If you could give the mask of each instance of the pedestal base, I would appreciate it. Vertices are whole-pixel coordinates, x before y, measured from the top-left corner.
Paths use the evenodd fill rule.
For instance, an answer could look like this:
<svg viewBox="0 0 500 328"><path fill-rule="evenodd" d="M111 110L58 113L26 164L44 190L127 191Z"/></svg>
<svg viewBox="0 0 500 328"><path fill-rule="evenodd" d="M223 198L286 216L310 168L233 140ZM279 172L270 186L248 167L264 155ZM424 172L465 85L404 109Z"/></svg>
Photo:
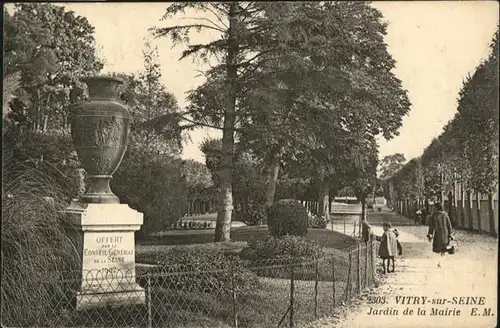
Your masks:
<svg viewBox="0 0 500 328"><path fill-rule="evenodd" d="M81 260L77 278L73 285L76 290L76 310L113 305L122 305L145 304L145 291L136 283L135 274L135 243L134 232L140 229L143 222L143 214L132 209L125 204L91 204L75 201L64 211L69 215L68 220L67 232L73 240Z"/></svg>

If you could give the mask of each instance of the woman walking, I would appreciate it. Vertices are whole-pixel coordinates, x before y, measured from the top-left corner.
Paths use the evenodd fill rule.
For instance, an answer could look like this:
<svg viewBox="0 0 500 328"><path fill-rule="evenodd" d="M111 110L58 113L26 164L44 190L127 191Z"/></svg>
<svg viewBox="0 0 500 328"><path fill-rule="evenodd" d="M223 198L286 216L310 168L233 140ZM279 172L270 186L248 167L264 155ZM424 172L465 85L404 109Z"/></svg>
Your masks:
<svg viewBox="0 0 500 328"><path fill-rule="evenodd" d="M435 203L435 213L431 218L427 238L428 236L429 241L432 241L432 249L434 253L438 253L443 257L447 251L447 247L449 244L452 237L453 232L451 222L449 217L447 213L443 209L441 203ZM440 262L439 261L437 265L439 269L441 266Z"/></svg>

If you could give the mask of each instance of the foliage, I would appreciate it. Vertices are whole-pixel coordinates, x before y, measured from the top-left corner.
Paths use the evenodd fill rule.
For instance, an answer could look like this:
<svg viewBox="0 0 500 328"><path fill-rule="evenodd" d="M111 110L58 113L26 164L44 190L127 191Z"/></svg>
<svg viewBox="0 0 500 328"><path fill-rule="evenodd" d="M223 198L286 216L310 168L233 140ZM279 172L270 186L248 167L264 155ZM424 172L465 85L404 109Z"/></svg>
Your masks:
<svg viewBox="0 0 500 328"><path fill-rule="evenodd" d="M185 180L181 174L181 161L171 156L152 153L142 149L142 145L131 143L120 166L111 181L112 190L118 196L122 202L129 204L133 208L144 213L144 224L141 229L146 233L166 230L183 215L187 206L187 198L188 188Z"/></svg>
<svg viewBox="0 0 500 328"><path fill-rule="evenodd" d="M75 169L79 167L79 161L77 157L69 134L54 131L47 133L28 131L22 132L15 126L8 126L3 137L3 165L7 167L15 167L20 171L35 168L51 178L64 192L69 197L75 197L78 192L74 174Z"/></svg>
<svg viewBox="0 0 500 328"><path fill-rule="evenodd" d="M215 241L224 241L230 239L230 231L232 199L232 167L237 96L239 92L239 69L246 63L245 56L251 53L255 40L249 28L254 26L245 19L254 21L258 17L250 8L255 6L253 2L244 7L237 2L217 2L207 3L199 2L197 3L177 3L170 6L166 9L163 19L186 14L186 10L196 10L210 16L204 19L204 23L196 23L152 29L157 37L170 37L175 44L183 43L187 44L181 58L194 56L207 61L209 57L224 58L215 68L210 70L206 75L213 77L219 77L221 82L220 96L215 100L222 99L222 102L215 102L216 107L211 108L223 112L223 128L221 160L222 164L218 175L220 190L220 209L218 215L216 228ZM202 29L216 31L218 39L204 44L191 44L189 38L192 31L200 32ZM188 116L194 116L196 125L210 125L205 123L212 115L204 117L203 111L198 108L187 113L183 118L189 120ZM203 85L197 90L203 90L207 85Z"/></svg>
<svg viewBox="0 0 500 328"><path fill-rule="evenodd" d="M420 158L410 161L393 176L394 185L399 198L436 197L451 190L454 182L460 182L470 192L493 193L498 185L498 144L499 116L498 93L499 82L498 77L498 29L490 46L491 52L488 58L479 64L473 75L466 78L462 88L459 93L458 110L454 117L443 129L442 134L433 140L425 150Z"/></svg>
<svg viewBox="0 0 500 328"><path fill-rule="evenodd" d="M77 80L83 76L96 74L102 69L103 64L95 55L94 29L84 17L78 16L62 7L47 3L23 3L16 4L12 16L4 9L4 69L6 73L21 72L20 88L15 95L23 102L26 110L24 120L31 130L42 130L66 128L67 123L69 104L77 99L71 99L71 91L79 87Z"/></svg>
<svg viewBox="0 0 500 328"><path fill-rule="evenodd" d="M266 215L265 202L265 182L262 174L261 163L256 159L254 155L245 151L240 151L237 145L233 160L232 192L234 199L234 215L238 220L248 225L257 225L262 224L265 220ZM206 164L212 175L212 179L216 187L220 188L218 174L221 163L221 139L205 139L200 147L205 156Z"/></svg>
<svg viewBox="0 0 500 328"><path fill-rule="evenodd" d="M269 230L271 236L278 237L287 235L302 236L306 236L308 225L308 215L306 209L298 201L289 199L282 199L269 207L268 211L267 222Z"/></svg>
<svg viewBox="0 0 500 328"><path fill-rule="evenodd" d="M400 153L396 153L394 154L385 156L382 160L380 164L381 175L380 173L380 175L382 179L390 178L393 174L399 170L405 164L406 160L404 154Z"/></svg>
<svg viewBox="0 0 500 328"><path fill-rule="evenodd" d="M23 326L31 326L37 322L38 316L52 309L55 305L50 302L56 299L54 295L63 291L56 288L62 279L61 272L75 268L78 257L76 250L67 236L63 225L66 218L62 211L66 207L69 196L54 177L58 175L57 171L46 174L52 168L45 163L40 163L39 168L27 167L21 167L19 163L15 166L3 166L2 197L2 240L1 255L2 263L1 286L2 292L1 301L3 324ZM7 318L15 319L15 322L6 322Z"/></svg>
<svg viewBox="0 0 500 328"><path fill-rule="evenodd" d="M262 67L256 70L260 75L244 97L241 106L245 113L240 132L242 140L269 164L275 156L279 156L284 172L296 177L315 177L311 183L316 186L316 193L346 184L359 183L358 179L372 180L373 173L368 174L367 168L371 159L363 158L365 154L376 154L375 136L381 134L386 138L393 138L401 124L401 119L409 110L408 98L399 80L389 71L395 66L382 37L387 27L381 20L381 13L364 3L342 2L323 3L299 3L272 9L266 15L284 23L273 31L271 41L263 46Z"/></svg>
<svg viewBox="0 0 500 328"><path fill-rule="evenodd" d="M188 187L189 193L189 197L195 198L196 197L202 197L213 196L216 192L213 183L211 173L207 166L203 164L193 160L183 160L181 167L181 174L186 181Z"/></svg>
<svg viewBox="0 0 500 328"><path fill-rule="evenodd" d="M166 276L160 284L164 284L170 289L176 288L186 291L192 290L198 292L202 291L206 293L217 292L230 292L232 289L232 276L234 273L234 284L237 288L237 291L247 290L251 290L259 287L259 282L256 275L243 267L241 263L225 256L221 249L206 247L202 244L197 247L177 247L164 252L158 252L156 255L156 263L161 266L159 272L166 272L185 273Z"/></svg>
<svg viewBox="0 0 500 328"><path fill-rule="evenodd" d="M9 112L9 106L15 95L20 86L20 72L16 72L5 76L3 83L3 117L4 121L8 116Z"/></svg>
<svg viewBox="0 0 500 328"><path fill-rule="evenodd" d="M144 224L141 229L145 233L167 229L183 215L187 206L187 198L190 188L200 188L200 186L188 186L189 168L177 156L182 149L182 138L178 120L174 114L178 111L178 105L175 96L167 91L161 80L161 70L158 60L158 50L146 42L143 49L144 69L138 75L114 74L125 81L121 88L121 99L127 106L133 118L128 149L120 166L114 176L111 184L113 190L121 200L144 214Z"/></svg>
<svg viewBox="0 0 500 328"><path fill-rule="evenodd" d="M217 138L207 138L203 140L200 146L200 149L203 153L205 157L205 162L206 166L211 173L212 181L215 186L220 186L219 178L218 176L218 172L220 168L221 158L221 152L222 144L221 139Z"/></svg>
<svg viewBox="0 0 500 328"><path fill-rule="evenodd" d="M226 206L221 210L218 225L226 227L230 219L231 195L234 139L235 133L243 149L250 151L266 165L267 204L272 202L280 168L284 165L299 167L293 170L302 174L297 177L312 176L317 177L316 182L338 185L340 180L353 180L341 169L352 165L352 143L356 145L382 134L386 139L394 136L401 125L402 116L408 112L410 106L406 92L392 72L394 61L388 53L383 38L386 32L386 26L379 11L364 3L355 2L241 3L218 3L176 4L169 7L164 18L188 13L192 10L209 15L204 22L154 29L157 36L169 36L176 43L187 43L182 58L192 55L202 59L215 58L219 62L205 73L206 82L190 94L190 106L183 118L198 125L222 128L223 136L220 171L221 203ZM211 30L224 36L206 44L189 44L191 31Z"/></svg>
<svg viewBox="0 0 500 328"><path fill-rule="evenodd" d="M298 199L303 200L310 199L309 194L308 194L310 190L309 179L301 178L300 177L296 178L292 177L285 171L279 178L277 182L277 186L276 191L275 200L286 199Z"/></svg>
<svg viewBox="0 0 500 328"><path fill-rule="evenodd" d="M325 229L327 226L328 222L323 215L310 215L308 219L308 228L314 228Z"/></svg>
<svg viewBox="0 0 500 328"><path fill-rule="evenodd" d="M235 206L234 209L235 216L238 220L248 225L259 225L264 223L266 219L265 194L266 186L261 170L260 165L251 154L245 152L239 154L237 159L234 163L233 175L233 194Z"/></svg>
<svg viewBox="0 0 500 328"><path fill-rule="evenodd" d="M176 114L179 110L177 100L173 94L167 91L162 82L161 68L159 63L157 47L152 47L149 42L145 42L143 51L144 65L144 69L138 74L124 74L120 73L115 75L122 78L125 82L121 87L121 100L126 104L133 119L131 127L131 139L138 144L142 144L142 148L154 153L162 154L177 155L182 151L182 140L181 129L178 118Z"/></svg>
<svg viewBox="0 0 500 328"><path fill-rule="evenodd" d="M274 259L280 259L293 258L299 261L302 260L311 260L321 258L324 254L323 248L316 242L312 240L308 240L298 236L285 235L279 238L270 237L260 238L255 238L249 241L247 246L242 250L240 254L242 258L254 261Z"/></svg>
<svg viewBox="0 0 500 328"><path fill-rule="evenodd" d="M186 179L186 181L190 188L197 189L204 189L212 186L213 185L210 172L207 167L203 164L199 162L192 160L183 160L183 175Z"/></svg>

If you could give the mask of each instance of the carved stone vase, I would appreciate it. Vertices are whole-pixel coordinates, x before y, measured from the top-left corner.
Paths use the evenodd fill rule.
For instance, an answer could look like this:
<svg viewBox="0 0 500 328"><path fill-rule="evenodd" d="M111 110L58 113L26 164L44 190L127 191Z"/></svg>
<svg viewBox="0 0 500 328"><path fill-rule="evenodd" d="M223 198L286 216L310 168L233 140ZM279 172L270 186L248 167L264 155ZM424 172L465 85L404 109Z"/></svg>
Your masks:
<svg viewBox="0 0 500 328"><path fill-rule="evenodd" d="M89 187L87 191L80 199L83 203L100 203L115 204L120 202L117 196L113 194L110 188L110 179L121 163L127 147L129 134L131 117L125 105L117 101L118 93L118 88L124 81L118 78L107 76L96 76L81 79L88 87L90 100L73 106L71 116L71 131L73 142L82 166L86 171L89 177Z"/></svg>

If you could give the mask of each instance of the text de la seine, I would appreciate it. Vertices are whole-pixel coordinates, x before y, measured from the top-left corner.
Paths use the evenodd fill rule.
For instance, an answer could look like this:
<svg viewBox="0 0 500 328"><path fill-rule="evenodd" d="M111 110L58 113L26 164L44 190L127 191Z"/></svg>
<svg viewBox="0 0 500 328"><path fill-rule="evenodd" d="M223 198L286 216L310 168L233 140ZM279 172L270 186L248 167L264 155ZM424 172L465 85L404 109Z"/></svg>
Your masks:
<svg viewBox="0 0 500 328"><path fill-rule="evenodd" d="M104 236L102 237L97 237L94 242L100 246L100 247L96 249L92 249L84 248L84 256L95 256L94 263L98 264L115 263L121 263L125 262L125 256L129 256L134 254L134 249L122 249L117 246L123 244L123 236Z"/></svg>
<svg viewBox="0 0 500 328"><path fill-rule="evenodd" d="M396 296L392 297L380 296L372 297L368 297L369 308L367 314L375 316L382 315L387 315L394 316L401 315L434 316L459 316L463 315L474 316L494 316L493 310L489 307L485 307L486 301L485 297L469 296L465 296L446 298L433 298L422 296ZM404 308L401 308L400 305L408 305ZM390 305L398 305L398 307L393 307ZM388 300L393 298L393 303ZM457 306L463 307L460 310Z"/></svg>

